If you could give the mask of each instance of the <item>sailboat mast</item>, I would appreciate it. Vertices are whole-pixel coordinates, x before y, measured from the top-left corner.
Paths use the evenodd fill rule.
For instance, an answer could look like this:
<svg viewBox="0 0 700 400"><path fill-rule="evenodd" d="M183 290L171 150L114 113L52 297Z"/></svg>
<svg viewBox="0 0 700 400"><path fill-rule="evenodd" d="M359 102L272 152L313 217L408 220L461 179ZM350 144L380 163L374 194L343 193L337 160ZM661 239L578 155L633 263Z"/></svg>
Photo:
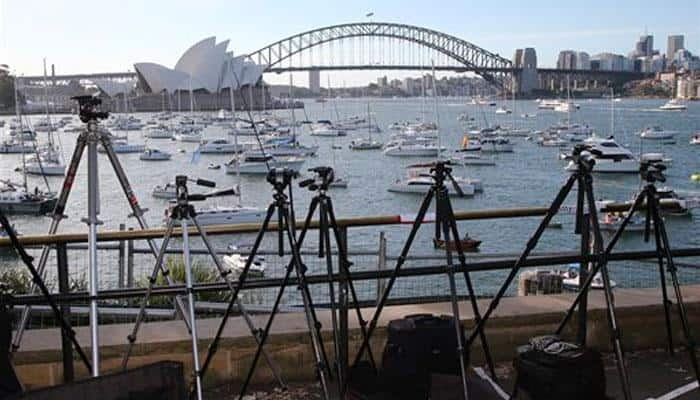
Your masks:
<svg viewBox="0 0 700 400"><path fill-rule="evenodd" d="M611 93L610 97L611 111L610 130L610 136L614 136L614 109L614 90L611 86Z"/></svg>
<svg viewBox="0 0 700 400"><path fill-rule="evenodd" d="M17 81L16 76L13 81L14 92L15 112L19 125L20 141L22 149L22 166L23 184L25 192L29 191L28 190L28 183L26 169L26 160L24 150L25 149L24 132L22 124L22 120L20 114L20 109L18 99L18 94Z"/></svg>
<svg viewBox="0 0 700 400"><path fill-rule="evenodd" d="M439 160L440 156L441 143L440 136L441 138L440 131L441 131L440 126L439 116L438 109L438 100L437 83L436 79L434 61L431 60L432 70L432 77L433 85L432 85L434 101L435 111L435 117L437 128L437 157Z"/></svg>
<svg viewBox="0 0 700 400"><path fill-rule="evenodd" d="M193 94L192 85L192 77L190 74L189 79L189 94L190 110L190 114L193 114L194 104Z"/></svg>
<svg viewBox="0 0 700 400"><path fill-rule="evenodd" d="M294 107L293 92L293 75L290 71L289 82L290 82L289 87L289 94L290 110L292 121L292 133L293 143L296 144L296 123Z"/></svg>
<svg viewBox="0 0 700 400"><path fill-rule="evenodd" d="M239 153L238 138L238 130L236 126L235 99L234 88L239 85L236 84L237 80L235 76L233 65L233 54L229 65L231 76L231 81L229 89L232 118L232 125L234 132L234 146L237 153ZM236 167L236 189L238 206L242 207L242 194L240 188L241 179L240 178L240 161L241 163L240 154L237 154Z"/></svg>
<svg viewBox="0 0 700 400"><path fill-rule="evenodd" d="M44 91L45 105L46 117L46 121L48 125L48 140L49 146L51 150L53 149L52 126L51 126L49 113L50 113L49 109L48 86L47 76L46 61L46 57L43 60L43 73Z"/></svg>

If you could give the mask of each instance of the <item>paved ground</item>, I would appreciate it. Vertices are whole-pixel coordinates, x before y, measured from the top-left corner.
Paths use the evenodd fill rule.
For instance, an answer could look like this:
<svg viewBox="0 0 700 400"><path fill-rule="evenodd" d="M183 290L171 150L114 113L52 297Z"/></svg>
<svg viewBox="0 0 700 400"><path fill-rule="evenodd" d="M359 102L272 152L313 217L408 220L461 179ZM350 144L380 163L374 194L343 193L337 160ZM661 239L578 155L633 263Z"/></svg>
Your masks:
<svg viewBox="0 0 700 400"><path fill-rule="evenodd" d="M632 394L634 399L655 399L675 389L693 382L694 378L688 355L683 349L678 349L673 357L664 350L656 350L627 353L627 363L632 386ZM247 400L270 400L307 399L312 400L321 399L320 392L318 384L293 384L286 392L278 389L254 388L249 395L244 398ZM619 377L613 354L605 354L607 391L611 399L624 399L619 384ZM509 393L513 384L513 371L509 364L500 364L497 369L497 374L504 389ZM206 398L226 400L237 399L237 388L227 387L221 387L207 393ZM700 391L696 389L676 399L683 400L700 398Z"/></svg>

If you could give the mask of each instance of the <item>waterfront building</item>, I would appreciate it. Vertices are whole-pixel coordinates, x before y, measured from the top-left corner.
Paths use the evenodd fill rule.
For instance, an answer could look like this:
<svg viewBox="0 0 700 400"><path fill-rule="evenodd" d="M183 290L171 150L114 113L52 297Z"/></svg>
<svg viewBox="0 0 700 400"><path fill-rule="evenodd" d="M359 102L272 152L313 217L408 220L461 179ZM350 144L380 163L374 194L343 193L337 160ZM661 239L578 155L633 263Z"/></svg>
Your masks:
<svg viewBox="0 0 700 400"><path fill-rule="evenodd" d="M586 52L582 51L578 51L577 53L576 51L576 68L574 69L581 70L589 70L591 69L590 62L590 55Z"/></svg>
<svg viewBox="0 0 700 400"><path fill-rule="evenodd" d="M576 69L576 52L572 50L564 50L559 52L557 63L557 69L570 70Z"/></svg>
<svg viewBox="0 0 700 400"><path fill-rule="evenodd" d="M629 58L619 54L609 53L606 52L594 55L591 60L592 68L593 69L594 60L597 69L611 71L634 71L634 61Z"/></svg>

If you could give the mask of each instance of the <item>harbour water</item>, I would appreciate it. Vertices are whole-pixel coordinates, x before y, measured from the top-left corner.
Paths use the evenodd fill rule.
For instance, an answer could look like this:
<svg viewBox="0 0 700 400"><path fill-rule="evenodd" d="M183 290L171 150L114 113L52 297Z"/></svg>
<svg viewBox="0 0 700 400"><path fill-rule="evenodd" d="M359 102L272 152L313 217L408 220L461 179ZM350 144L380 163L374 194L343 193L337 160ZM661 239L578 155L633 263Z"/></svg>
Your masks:
<svg viewBox="0 0 700 400"><path fill-rule="evenodd" d="M300 135L301 143L320 145L318 156L307 159L302 171L312 166L331 165L349 182L348 188L331 190L338 217L416 213L422 196L387 192L388 185L406 175L405 167L411 164L427 162L430 158L400 158L384 156L380 151L353 151L347 147L353 138L367 136L366 131L349 131L346 137L326 138L311 137L305 130ZM534 101L516 100L513 115L495 115L496 107L470 105L465 98L441 98L436 116L431 99L424 105L420 99L408 99L337 99L325 103L305 102L308 119L313 120L365 114L370 101L373 117L384 132L373 135L376 140L387 141L391 133L386 128L391 122L418 119L423 109L426 120L438 122L441 127L441 145L453 150L458 147L465 129L458 119L459 114L468 113L477 125L506 124L541 130L566 118L566 114L540 110ZM559 148L544 148L522 138L509 138L516 144L514 152L493 155L496 166L455 167L453 175L480 178L485 190L472 198L452 198L454 210L469 210L548 205L569 174L563 170L566 162L558 159ZM700 184L690 181L690 174L700 172L700 146L689 145L690 137L700 130L700 102L689 103L686 112L662 112L657 109L665 101L625 99L615 103L614 134L616 140L636 153L659 151L674 160L667 172L668 184L683 196L700 196ZM143 207L148 208L147 219L152 226L161 225L167 201L151 197L152 186L170 181L178 174L215 180L220 188L236 185L236 175L227 175L224 169L210 170L208 164L223 164L231 158L226 155L202 155L198 163L192 163L192 152L198 144L151 138L147 145L173 153L172 160L164 162L142 162L137 154L119 154L120 159ZM482 241L481 252L514 254L520 251L539 222L538 218L475 221L460 223L460 230ZM121 222L136 227L134 219L127 219L128 207L106 157L100 154L101 229L116 229ZM80 220L87 213L86 160L82 161L60 232L86 231ZM595 175L594 188L597 198L628 200L641 185L637 174ZM611 123L610 100L580 100L581 109L570 116L572 122L589 123L599 136L609 136ZM573 233L573 215L562 215L556 218L563 225L562 229L548 229L537 248L541 251L568 251L578 249L579 239ZM667 223L672 243L675 247L700 245L700 210L688 218L668 218ZM649 286L657 273L649 264L615 264L612 274L621 286ZM262 176L243 176L241 184L243 205L266 207L270 200L270 186ZM350 251L377 250L379 228L350 230L349 237ZM674 144L640 140L636 133L641 129L652 124L678 132ZM48 217L12 216L15 225L24 235L45 233L50 222ZM387 234L390 254L397 254L408 233L409 225L381 227ZM3 154L0 158L0 177L21 181L20 173L13 171L21 160L19 155ZM407 296L419 283L421 294L439 294L447 286L438 277L434 284L408 280L401 285ZM413 254L441 254L432 248L432 229L425 226L416 239ZM476 289L483 294L492 293L504 273L480 273ZM304 216L312 193L295 187L296 217ZM651 248L637 233L624 236L619 249ZM58 136L66 159L72 154L76 134L59 132ZM214 240L220 248L232 242L244 245L252 242L252 234L241 237L218 237ZM376 257L359 257L354 260L358 268L376 268ZM101 277L104 287L114 286L116 270L104 270ZM700 282L700 270L683 269L685 282ZM226 137L223 129L211 126L204 131L205 138ZM232 204L235 198L220 198L196 206ZM51 189L58 192L62 182L61 177L48 177ZM85 273L86 262L76 260L73 274ZM145 142L141 132L129 132L130 142ZM30 187L45 185L41 177L30 177ZM141 272L150 271L152 258L144 258L148 265L138 266ZM273 276L283 273L281 268L269 268L268 275ZM307 118L302 111L296 110L297 119ZM522 113L535 114L535 118L521 118ZM280 110L275 113L288 117L290 111ZM138 114L145 123L149 114ZM683 260L689 263L700 264L700 260ZM509 101L504 105L513 109L513 103ZM272 239L266 245L272 250Z"/></svg>

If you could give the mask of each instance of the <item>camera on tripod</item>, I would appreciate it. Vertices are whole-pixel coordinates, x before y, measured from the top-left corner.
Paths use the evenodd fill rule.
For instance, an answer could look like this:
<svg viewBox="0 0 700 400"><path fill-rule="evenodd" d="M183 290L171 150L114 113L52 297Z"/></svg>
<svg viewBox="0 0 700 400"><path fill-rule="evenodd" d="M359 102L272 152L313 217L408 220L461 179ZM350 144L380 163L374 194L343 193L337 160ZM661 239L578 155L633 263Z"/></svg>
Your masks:
<svg viewBox="0 0 700 400"><path fill-rule="evenodd" d="M105 119L109 118L109 113L105 111L100 111L100 105L102 104L102 100L96 97L88 95L83 96L75 96L70 99L77 100L79 107L79 117L82 122L86 123L92 120Z"/></svg>
<svg viewBox="0 0 700 400"><path fill-rule="evenodd" d="M315 191L319 189L327 190L329 186L334 180L334 172L332 168L327 166L317 166L319 167L310 168L309 171L314 173L317 175L313 178L310 178L300 182L299 186L303 188L307 186L310 191Z"/></svg>
<svg viewBox="0 0 700 400"><path fill-rule="evenodd" d="M665 182L666 178L664 172L667 168L666 166L658 162L648 161L642 161L640 167L640 174L643 180L649 183L660 182Z"/></svg>
<svg viewBox="0 0 700 400"><path fill-rule="evenodd" d="M595 163L595 159L594 159L586 146L582 144L578 144L573 147L572 153L572 159L574 163L578 166L583 166L587 171L591 171Z"/></svg>
<svg viewBox="0 0 700 400"><path fill-rule="evenodd" d="M290 184L293 178L297 177L299 175L296 171L286 168L271 168L268 172L266 179L268 182L276 188L283 188Z"/></svg>

